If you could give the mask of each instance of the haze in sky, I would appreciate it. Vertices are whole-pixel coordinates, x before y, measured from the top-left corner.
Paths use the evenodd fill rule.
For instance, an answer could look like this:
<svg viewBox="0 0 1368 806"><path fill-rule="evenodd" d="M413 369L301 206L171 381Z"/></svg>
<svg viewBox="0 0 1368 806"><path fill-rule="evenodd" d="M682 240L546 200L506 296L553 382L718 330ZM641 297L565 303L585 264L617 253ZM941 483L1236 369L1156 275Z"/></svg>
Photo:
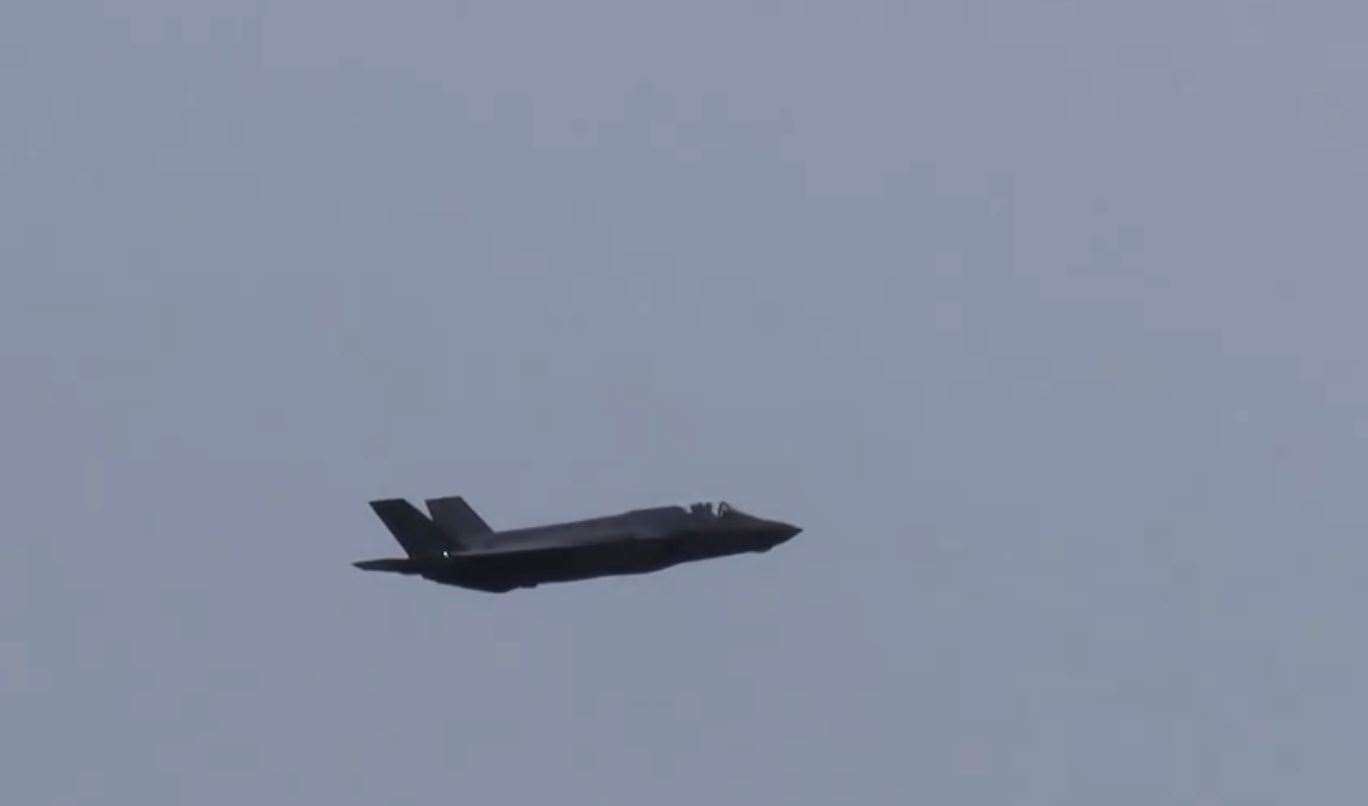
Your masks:
<svg viewBox="0 0 1368 806"><path fill-rule="evenodd" d="M820 3L19 2L0 3L0 495L0 786L11 803L425 803L1298 804L1339 802L1361 789L1368 440L1363 209L1368 166L1368 15L1354 2L1024 2ZM349 563L393 548L368 499L462 494L496 529L716 498L803 526L804 534L774 551L633 576L489 596L357 571Z"/></svg>

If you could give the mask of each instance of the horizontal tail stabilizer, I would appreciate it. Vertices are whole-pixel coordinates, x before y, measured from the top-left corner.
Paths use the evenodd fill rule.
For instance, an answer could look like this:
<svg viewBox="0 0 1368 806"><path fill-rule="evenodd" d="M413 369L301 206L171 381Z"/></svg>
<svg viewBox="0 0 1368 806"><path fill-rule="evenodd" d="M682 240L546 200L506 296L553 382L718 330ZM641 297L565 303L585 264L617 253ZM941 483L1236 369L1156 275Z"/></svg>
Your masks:
<svg viewBox="0 0 1368 806"><path fill-rule="evenodd" d="M352 564L359 569L371 571L382 571L406 574L417 574L422 572L421 563L415 561L411 558L390 558L356 562Z"/></svg>

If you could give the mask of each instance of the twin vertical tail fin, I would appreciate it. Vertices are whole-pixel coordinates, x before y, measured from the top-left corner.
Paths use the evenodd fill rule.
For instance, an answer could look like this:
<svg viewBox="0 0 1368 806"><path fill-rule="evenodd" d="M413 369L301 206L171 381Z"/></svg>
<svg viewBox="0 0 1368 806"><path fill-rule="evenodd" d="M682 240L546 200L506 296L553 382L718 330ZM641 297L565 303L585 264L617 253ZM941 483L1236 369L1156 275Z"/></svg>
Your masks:
<svg viewBox="0 0 1368 806"><path fill-rule="evenodd" d="M405 499L387 499L369 502L372 508L411 558L440 556L447 552L460 551L461 545Z"/></svg>
<svg viewBox="0 0 1368 806"><path fill-rule="evenodd" d="M466 502L461 496L427 499L426 505L434 520L444 531L453 535L459 540L478 542L482 536L490 534L492 530L487 524Z"/></svg>

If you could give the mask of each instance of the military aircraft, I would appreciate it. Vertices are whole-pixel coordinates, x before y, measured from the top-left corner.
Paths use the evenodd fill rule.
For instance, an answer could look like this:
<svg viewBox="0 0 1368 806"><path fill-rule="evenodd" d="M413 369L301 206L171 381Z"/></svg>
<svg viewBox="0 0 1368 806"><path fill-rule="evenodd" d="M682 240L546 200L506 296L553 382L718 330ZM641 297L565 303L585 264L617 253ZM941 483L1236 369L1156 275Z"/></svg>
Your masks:
<svg viewBox="0 0 1368 806"><path fill-rule="evenodd" d="M431 581L488 592L502 592L544 583L656 571L683 562L742 553L766 551L800 533L798 526L751 516L722 501L715 509L711 503L641 509L607 517L496 532L459 496L426 500L430 518L404 499L375 500L370 505L409 556L356 562L356 568L420 576Z"/></svg>

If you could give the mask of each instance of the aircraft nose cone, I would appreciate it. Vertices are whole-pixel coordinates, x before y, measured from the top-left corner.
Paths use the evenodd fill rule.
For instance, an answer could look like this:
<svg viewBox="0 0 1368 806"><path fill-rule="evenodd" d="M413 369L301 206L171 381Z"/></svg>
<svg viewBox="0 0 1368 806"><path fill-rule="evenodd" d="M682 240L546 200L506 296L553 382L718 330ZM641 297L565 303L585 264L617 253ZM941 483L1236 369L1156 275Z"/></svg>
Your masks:
<svg viewBox="0 0 1368 806"><path fill-rule="evenodd" d="M798 534L803 530L800 527L786 523L778 523L775 531L776 535L780 541L785 541L790 539Z"/></svg>

